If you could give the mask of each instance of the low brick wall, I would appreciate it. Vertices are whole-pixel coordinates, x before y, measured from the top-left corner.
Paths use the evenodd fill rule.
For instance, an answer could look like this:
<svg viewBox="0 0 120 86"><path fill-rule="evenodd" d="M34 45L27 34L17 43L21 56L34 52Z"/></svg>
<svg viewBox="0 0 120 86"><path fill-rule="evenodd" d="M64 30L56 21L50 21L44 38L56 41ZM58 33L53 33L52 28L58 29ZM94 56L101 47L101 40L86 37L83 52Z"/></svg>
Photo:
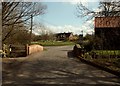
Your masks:
<svg viewBox="0 0 120 86"><path fill-rule="evenodd" d="M28 48L27 52L28 50L28 55L34 53L38 52L43 51L43 46L39 45L29 45Z"/></svg>

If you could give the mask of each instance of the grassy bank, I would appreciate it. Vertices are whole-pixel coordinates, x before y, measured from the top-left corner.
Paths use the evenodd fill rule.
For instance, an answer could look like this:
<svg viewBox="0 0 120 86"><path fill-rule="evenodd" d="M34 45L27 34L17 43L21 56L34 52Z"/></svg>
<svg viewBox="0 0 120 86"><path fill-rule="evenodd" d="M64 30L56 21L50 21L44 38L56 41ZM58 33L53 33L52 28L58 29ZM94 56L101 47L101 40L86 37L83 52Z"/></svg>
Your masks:
<svg viewBox="0 0 120 86"><path fill-rule="evenodd" d="M93 50L92 52L96 53L98 55L120 55L120 50Z"/></svg>
<svg viewBox="0 0 120 86"><path fill-rule="evenodd" d="M32 44L38 44L44 46L60 46L71 45L75 45L75 43L74 42L66 41L67 42L59 41L39 41L37 42L32 42Z"/></svg>
<svg viewBox="0 0 120 86"><path fill-rule="evenodd" d="M120 50L94 50L90 52L89 51L89 55L87 52L84 56L84 59L87 61L89 61L103 67L109 69L113 71L119 72L120 74ZM95 57L93 58L92 54L95 54Z"/></svg>

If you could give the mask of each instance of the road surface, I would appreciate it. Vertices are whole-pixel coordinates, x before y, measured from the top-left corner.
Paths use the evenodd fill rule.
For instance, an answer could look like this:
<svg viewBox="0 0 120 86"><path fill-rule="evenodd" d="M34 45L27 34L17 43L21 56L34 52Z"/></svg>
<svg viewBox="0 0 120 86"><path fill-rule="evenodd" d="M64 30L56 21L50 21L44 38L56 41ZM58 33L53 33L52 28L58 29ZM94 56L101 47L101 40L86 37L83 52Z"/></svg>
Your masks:
<svg viewBox="0 0 120 86"><path fill-rule="evenodd" d="M82 85L80 86L98 85L102 86L103 85L109 85L107 86L114 85L120 85L120 78L119 78L116 76L104 71L91 66L83 63L72 57L71 57L70 53L67 53L73 49L73 46L57 46L55 47L45 47L46 49L45 51L36 53L28 56L29 57L24 58L20 58L17 60L13 60L12 59L13 63L9 62L3 62L3 86L9 84L8 86L10 85L21 86L31 86L36 85L40 86L40 84L60 84L60 85L64 84L68 84L72 86L77 85L75 86Z"/></svg>

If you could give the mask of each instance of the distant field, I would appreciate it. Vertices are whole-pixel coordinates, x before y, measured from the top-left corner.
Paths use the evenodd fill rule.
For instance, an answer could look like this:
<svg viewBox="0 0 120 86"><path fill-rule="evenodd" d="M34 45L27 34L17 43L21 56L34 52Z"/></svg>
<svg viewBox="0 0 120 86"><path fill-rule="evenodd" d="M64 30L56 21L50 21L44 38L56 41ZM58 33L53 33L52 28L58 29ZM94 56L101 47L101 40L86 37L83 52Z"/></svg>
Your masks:
<svg viewBox="0 0 120 86"><path fill-rule="evenodd" d="M38 44L44 46L61 46L70 45L74 45L76 43L72 42L68 42L70 41L65 42L61 41L40 41L36 42L32 42L32 44Z"/></svg>
<svg viewBox="0 0 120 86"><path fill-rule="evenodd" d="M98 55L120 55L120 50L95 50L92 52L94 52Z"/></svg>

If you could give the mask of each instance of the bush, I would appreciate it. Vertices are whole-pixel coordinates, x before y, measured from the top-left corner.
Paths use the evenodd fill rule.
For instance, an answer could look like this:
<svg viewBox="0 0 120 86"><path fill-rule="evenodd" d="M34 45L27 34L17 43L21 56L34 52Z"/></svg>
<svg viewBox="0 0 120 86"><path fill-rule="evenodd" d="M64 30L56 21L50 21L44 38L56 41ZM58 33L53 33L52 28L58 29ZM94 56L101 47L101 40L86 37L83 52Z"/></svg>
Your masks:
<svg viewBox="0 0 120 86"><path fill-rule="evenodd" d="M90 52L93 48L93 43L89 41L88 42L84 42L83 45L84 49L86 52Z"/></svg>

